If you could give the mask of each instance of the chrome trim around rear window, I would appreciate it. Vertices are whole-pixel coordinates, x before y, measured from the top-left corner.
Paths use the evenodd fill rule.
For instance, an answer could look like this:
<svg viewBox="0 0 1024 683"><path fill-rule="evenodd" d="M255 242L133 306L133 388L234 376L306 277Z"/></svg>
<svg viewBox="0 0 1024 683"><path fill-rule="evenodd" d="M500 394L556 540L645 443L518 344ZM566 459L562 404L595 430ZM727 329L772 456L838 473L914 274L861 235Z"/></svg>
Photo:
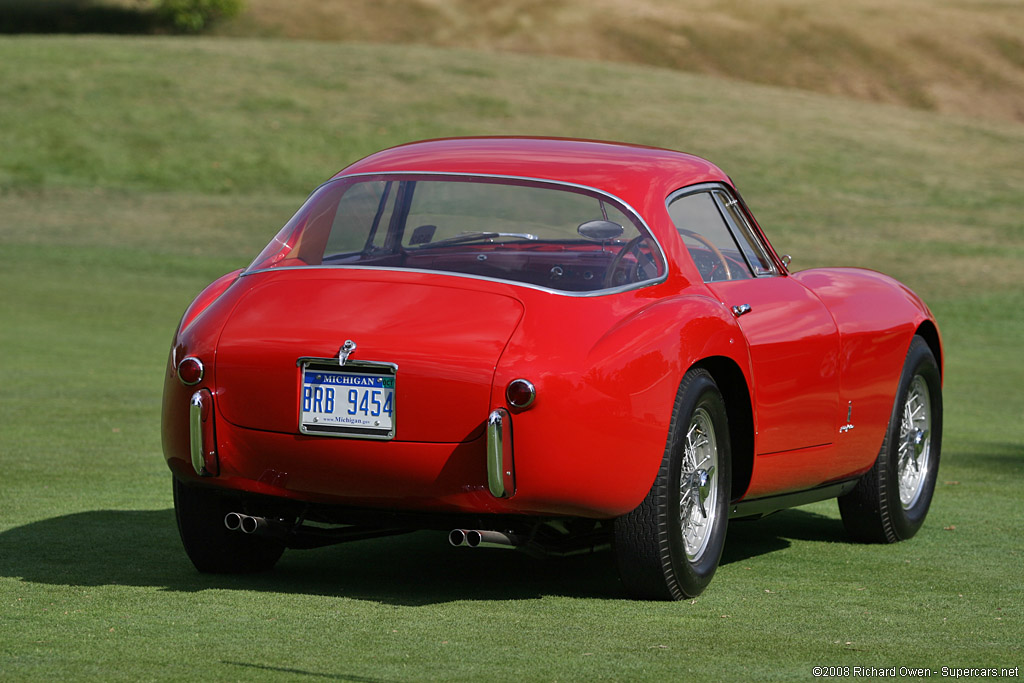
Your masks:
<svg viewBox="0 0 1024 683"><path fill-rule="evenodd" d="M319 185L308 195L306 201L323 187L334 182L353 178L391 176L456 178L518 181L588 191L605 197L622 207L652 239L664 266L664 272L658 277L621 286L583 292L567 291L518 281L447 271L411 268L346 265L329 265L301 266L293 269L303 271L318 269L336 270L340 269L357 270L431 273L506 284L565 296L581 298L616 294L662 283L667 279L670 266L663 247L654 232L640 214L629 204L617 196L597 188L572 182L522 176L452 172L410 171L384 171L338 175ZM266 272L282 272L293 268L244 269L240 276Z"/></svg>
<svg viewBox="0 0 1024 683"><path fill-rule="evenodd" d="M289 271L309 272L315 270L327 270L331 271L346 270L361 270L373 272L384 272L417 273L456 277L530 289L563 296L579 298L602 296L640 289L662 283L667 277L667 273L655 279L645 281L617 287L586 292L577 292L554 289L528 283L448 271L391 267L343 265L344 266L306 266L291 268L271 268L251 271L242 275L252 275L266 273L283 273Z"/></svg>

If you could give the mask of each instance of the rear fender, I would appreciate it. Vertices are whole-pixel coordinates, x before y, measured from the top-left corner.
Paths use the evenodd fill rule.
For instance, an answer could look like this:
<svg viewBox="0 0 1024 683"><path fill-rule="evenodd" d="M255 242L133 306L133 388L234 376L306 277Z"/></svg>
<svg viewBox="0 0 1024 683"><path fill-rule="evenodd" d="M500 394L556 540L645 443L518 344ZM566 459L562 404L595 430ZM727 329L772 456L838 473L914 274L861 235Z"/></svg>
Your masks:
<svg viewBox="0 0 1024 683"><path fill-rule="evenodd" d="M175 472L192 472L189 439L189 408L191 395L204 388L212 391L214 410L216 405L215 357L216 343L228 314L246 287L233 287L239 280L240 271L234 271L219 278L204 289L187 308L173 339L165 371L162 404L162 444L165 459ZM181 360L190 356L200 359L204 369L201 382L188 387L178 379L177 367Z"/></svg>
<svg viewBox="0 0 1024 683"><path fill-rule="evenodd" d="M199 293L187 308L179 325L178 331L184 330L235 282L243 271L239 269L222 276L210 284Z"/></svg>
<svg viewBox="0 0 1024 683"><path fill-rule="evenodd" d="M517 494L511 501L522 510L603 517L620 516L640 504L652 485L664 453L672 410L680 382L687 369L710 358L728 359L749 382L749 351L734 319L720 302L704 296L691 295L662 300L637 310L601 333L579 328L576 335L577 352L575 357L555 347L566 344L559 334L540 343L553 345L546 350L525 343L517 331L496 370L491 406L508 408L512 416ZM530 408L519 412L507 405L503 391L510 381L523 376L535 384L538 398ZM552 359L562 359L560 372L551 372ZM593 339L586 353L578 353L586 339Z"/></svg>

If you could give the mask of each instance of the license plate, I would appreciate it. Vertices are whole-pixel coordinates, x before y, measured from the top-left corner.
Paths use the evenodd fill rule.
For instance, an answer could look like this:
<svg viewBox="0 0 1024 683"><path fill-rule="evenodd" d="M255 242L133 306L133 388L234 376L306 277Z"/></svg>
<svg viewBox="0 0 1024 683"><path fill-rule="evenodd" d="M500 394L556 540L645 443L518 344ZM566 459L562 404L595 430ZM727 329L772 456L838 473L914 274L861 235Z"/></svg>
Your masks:
<svg viewBox="0 0 1024 683"><path fill-rule="evenodd" d="M300 397L300 421L299 428L301 433L361 438L390 439L394 437L395 415L395 390L396 380L394 367L384 365L379 368L356 368L342 370L306 365L302 366L302 383Z"/></svg>

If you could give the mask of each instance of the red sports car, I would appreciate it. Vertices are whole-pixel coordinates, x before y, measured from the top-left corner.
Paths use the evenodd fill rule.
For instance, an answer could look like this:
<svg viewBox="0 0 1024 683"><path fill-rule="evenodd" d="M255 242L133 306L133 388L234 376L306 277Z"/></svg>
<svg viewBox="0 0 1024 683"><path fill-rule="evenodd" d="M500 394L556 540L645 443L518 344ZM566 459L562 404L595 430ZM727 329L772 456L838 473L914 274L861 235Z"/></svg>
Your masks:
<svg viewBox="0 0 1024 683"><path fill-rule="evenodd" d="M503 546L539 553L568 554L611 544L626 591L639 598L677 599L699 595L717 569L729 519L750 518L817 500L837 497L844 525L855 539L887 543L914 536L930 506L940 457L942 350L938 328L926 304L905 286L876 272L838 267L789 272L725 174L710 162L677 151L565 139L481 138L424 141L379 152L353 164L319 187L251 265L211 283L186 310L172 343L163 396L163 450L173 476L175 511L184 548L200 572L242 572L269 569L287 548L304 548L422 529L443 529L453 546Z"/></svg>

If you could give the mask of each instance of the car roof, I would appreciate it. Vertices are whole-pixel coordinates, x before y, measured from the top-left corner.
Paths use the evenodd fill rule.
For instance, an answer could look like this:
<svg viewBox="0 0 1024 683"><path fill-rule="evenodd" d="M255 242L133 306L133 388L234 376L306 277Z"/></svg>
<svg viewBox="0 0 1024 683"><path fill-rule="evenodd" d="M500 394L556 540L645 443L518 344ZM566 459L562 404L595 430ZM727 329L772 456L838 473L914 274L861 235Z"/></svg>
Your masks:
<svg viewBox="0 0 1024 683"><path fill-rule="evenodd" d="M549 180L592 187L617 196L628 202L643 205L653 192L660 202L674 189L704 182L724 182L731 185L728 178L717 166L697 156L664 149L619 143L561 138L513 137L474 137L430 140L405 144L378 152L348 166L335 176L396 172L489 175Z"/></svg>

